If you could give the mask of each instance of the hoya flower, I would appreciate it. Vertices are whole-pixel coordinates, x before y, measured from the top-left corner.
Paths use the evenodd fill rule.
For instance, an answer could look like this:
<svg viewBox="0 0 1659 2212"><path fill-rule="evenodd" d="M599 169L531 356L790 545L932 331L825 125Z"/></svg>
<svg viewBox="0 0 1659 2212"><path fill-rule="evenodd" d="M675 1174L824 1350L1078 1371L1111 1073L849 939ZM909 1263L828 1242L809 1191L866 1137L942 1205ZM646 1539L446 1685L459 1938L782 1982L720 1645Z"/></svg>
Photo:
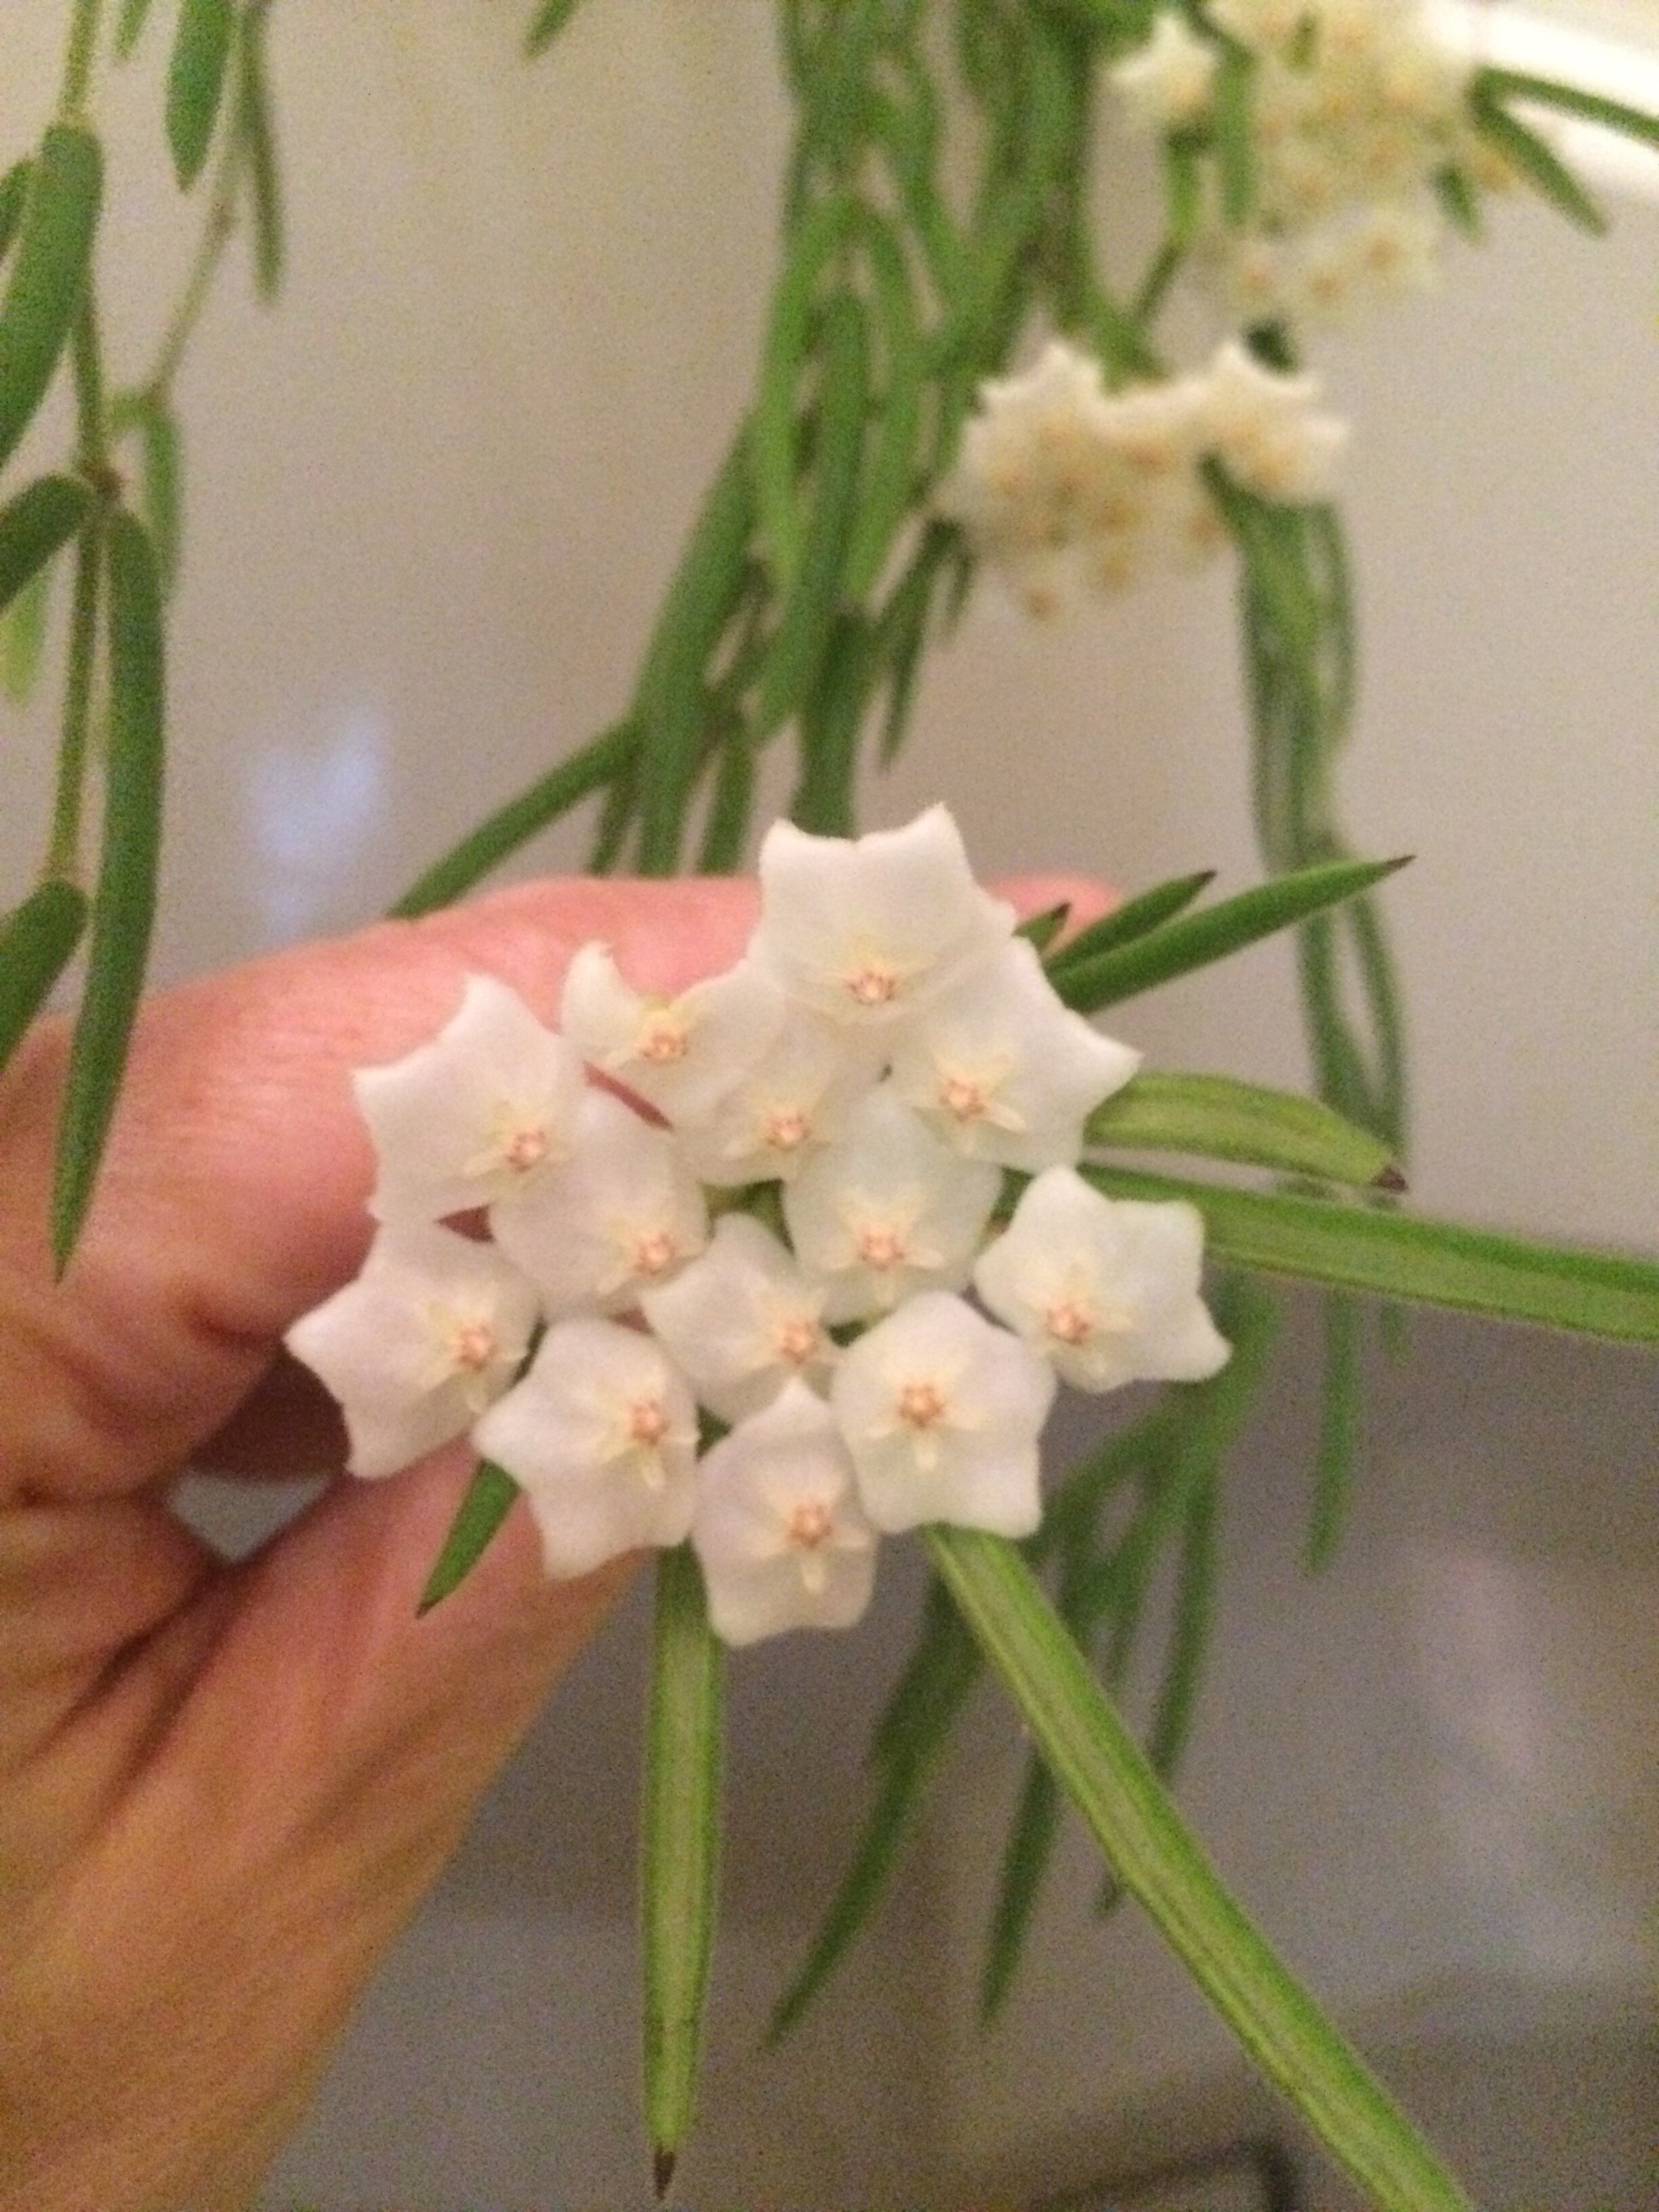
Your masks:
<svg viewBox="0 0 1659 2212"><path fill-rule="evenodd" d="M1217 64L1216 47L1191 31L1182 15L1166 8L1155 16L1150 38L1137 51L1110 70L1109 76L1132 116L1142 125L1164 130L1182 129L1201 120L1208 112Z"/></svg>
<svg viewBox="0 0 1659 2212"><path fill-rule="evenodd" d="M982 890L972 877L957 826L944 805L934 805L899 830L872 833L854 841L811 836L785 822L775 824L763 842L758 860L762 911L751 943L751 957L790 996L849 1026L887 1027L994 951L1012 933L1014 909Z"/></svg>
<svg viewBox="0 0 1659 2212"><path fill-rule="evenodd" d="M528 1496L549 1573L557 1578L580 1577L626 1550L679 1544L690 1531L693 1509L697 1419L690 1389L650 1335L612 1322L586 1316L559 1322L548 1330L524 1378L489 1411L474 1432L478 1450L506 1469Z"/></svg>
<svg viewBox="0 0 1659 2212"><path fill-rule="evenodd" d="M944 1520L1016 1538L1031 1533L1040 1521L1038 1437L1055 1392L1054 1374L1029 1347L947 1292L924 1292L912 1298L848 1347L831 1387L831 1405L856 1468L860 1493L872 1523L886 1534Z"/></svg>
<svg viewBox="0 0 1659 2212"><path fill-rule="evenodd" d="M699 981L672 999L639 993L625 982L608 947L592 942L578 950L567 972L561 1015L563 1033L589 1062L653 1106L675 1124L702 1116L764 1050L783 1019L783 1001L776 988L746 960L723 974Z"/></svg>
<svg viewBox="0 0 1659 2212"><path fill-rule="evenodd" d="M1335 465L1349 438L1346 422L1316 410L1321 388L1318 379L1310 374L1285 374L1264 367L1237 340L1228 340L1216 353L1208 377L1206 412L1210 444L1231 476L1243 487L1274 501L1307 502L1328 496L1334 486Z"/></svg>
<svg viewBox="0 0 1659 2212"><path fill-rule="evenodd" d="M1295 38L1309 12L1307 0L1208 0L1206 12L1215 25L1240 43L1259 52L1287 45Z"/></svg>
<svg viewBox="0 0 1659 2212"><path fill-rule="evenodd" d="M791 1009L781 1029L761 1058L724 1094L706 1119L681 1132L688 1158L702 1181L720 1187L792 1178L815 1148L840 1135L850 1109L881 1073L884 1057L880 1031L862 1034L797 1007Z"/></svg>
<svg viewBox="0 0 1659 2212"><path fill-rule="evenodd" d="M797 1379L766 1409L750 1417L713 1448L702 1461L690 1538L702 1567L712 1626L726 1644L739 1646L794 1627L849 1627L862 1615L872 1594L876 1538L857 1497L852 1461L828 1407Z"/></svg>
<svg viewBox="0 0 1659 2212"><path fill-rule="evenodd" d="M804 1268L826 1285L825 1318L833 1324L886 1313L916 1290L964 1287L1001 1183L1000 1170L988 1163L963 1158L937 1138L888 1084L869 1094L850 1117L844 1139L817 1153L783 1191L783 1209L793 1246Z"/></svg>
<svg viewBox="0 0 1659 2212"><path fill-rule="evenodd" d="M1086 1390L1103 1391L1134 1379L1200 1380L1218 1370L1231 1349L1216 1330L1199 1293L1203 1231L1201 1216L1189 1205L1107 1200L1068 1167L1054 1167L1040 1175L1023 1194L1006 1232L983 1253L974 1272L974 1286L988 1309L1049 1360L1064 1380Z"/></svg>
<svg viewBox="0 0 1659 2212"><path fill-rule="evenodd" d="M983 970L926 1007L894 1048L893 1087L955 1151L1030 1172L1053 1164L1074 1162L1082 1149L1084 1121L1093 1109L1133 1075L1140 1057L1135 1051L1102 1036L1060 1001L1030 942L1016 938Z"/></svg>
<svg viewBox="0 0 1659 2212"><path fill-rule="evenodd" d="M753 1217L732 1212L720 1218L708 1249L667 1285L642 1293L641 1303L647 1322L693 1385L701 1401L724 1421L736 1424L770 1403L792 1378L822 1386L837 1352L823 1322L825 1291L810 1283L788 1250Z"/></svg>
<svg viewBox="0 0 1659 2212"><path fill-rule="evenodd" d="M537 1292L523 1274L489 1246L433 1224L400 1221L380 1230L357 1277L295 1324L285 1339L289 1350L320 1377L341 1406L349 1435L350 1472L370 1479L393 1474L466 1431L510 1385L526 1352L539 1310Z"/></svg>
<svg viewBox="0 0 1659 2212"><path fill-rule="evenodd" d="M708 1234L707 1210L702 1191L670 1133L651 1126L618 1099L596 1088L583 1096L567 1166L544 1180L510 1210L491 1217L498 1241L541 1290L549 1316L560 1316L592 1305L618 1313L635 1304L641 1290L664 1281L703 1248Z"/></svg>
<svg viewBox="0 0 1659 2212"><path fill-rule="evenodd" d="M534 1191L569 1153L585 1085L580 1058L565 1042L544 1027L514 992L494 977L466 978L460 1008L434 1038L395 1063L357 1071L353 1089L374 1142L379 1170L370 1210L384 1220L433 1220L486 1206L507 1210Z"/></svg>

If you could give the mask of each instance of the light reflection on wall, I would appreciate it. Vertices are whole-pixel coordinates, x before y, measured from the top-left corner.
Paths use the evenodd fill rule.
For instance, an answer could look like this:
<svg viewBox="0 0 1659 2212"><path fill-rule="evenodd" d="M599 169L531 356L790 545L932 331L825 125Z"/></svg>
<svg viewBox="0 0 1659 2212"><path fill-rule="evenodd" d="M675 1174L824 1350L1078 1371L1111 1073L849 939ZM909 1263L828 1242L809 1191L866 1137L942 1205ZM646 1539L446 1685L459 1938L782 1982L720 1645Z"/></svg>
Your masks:
<svg viewBox="0 0 1659 2212"><path fill-rule="evenodd" d="M385 714L374 708L359 706L338 710L309 737L293 732L252 745L248 755L245 797L248 842L258 866L246 890L265 945L281 945L358 915L362 904L357 888L365 859L389 834L391 742Z"/></svg>
<svg viewBox="0 0 1659 2212"><path fill-rule="evenodd" d="M1646 1979L1644 1929L1653 1911L1659 1780L1650 1729L1659 1703L1659 1643L1651 1632L1659 1607L1659 1569L1520 1558L1459 1547L1413 1553L1407 1560L1410 1617L1419 1683L1431 1738L1431 1784L1443 1825L1450 1883L1461 1891L1473 1963L1557 1981L1621 1984Z"/></svg>

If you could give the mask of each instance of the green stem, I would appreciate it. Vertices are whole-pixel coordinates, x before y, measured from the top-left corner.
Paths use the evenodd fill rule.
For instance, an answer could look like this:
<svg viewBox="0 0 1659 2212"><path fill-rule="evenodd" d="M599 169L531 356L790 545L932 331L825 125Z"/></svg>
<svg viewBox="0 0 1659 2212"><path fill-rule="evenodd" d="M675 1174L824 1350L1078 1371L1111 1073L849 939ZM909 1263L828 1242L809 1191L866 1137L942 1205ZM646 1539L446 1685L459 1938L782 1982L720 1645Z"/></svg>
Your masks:
<svg viewBox="0 0 1659 2212"><path fill-rule="evenodd" d="M154 367L139 389L159 399L165 399L207 301L217 266L235 228L235 203L246 150L245 133L239 128L231 132L224 149L198 248L184 288L161 341Z"/></svg>
<svg viewBox="0 0 1659 2212"><path fill-rule="evenodd" d="M84 106L89 88L102 0L75 0L57 118L63 122L75 121Z"/></svg>
<svg viewBox="0 0 1659 2212"><path fill-rule="evenodd" d="M80 849L91 695L95 653L102 547L101 526L94 521L82 533L78 543L56 793L46 872L52 877L76 883L80 876Z"/></svg>
<svg viewBox="0 0 1659 2212"><path fill-rule="evenodd" d="M107 441L103 371L94 301L89 285L72 323L70 337L71 362L76 413L76 464L83 474L100 488L107 467Z"/></svg>

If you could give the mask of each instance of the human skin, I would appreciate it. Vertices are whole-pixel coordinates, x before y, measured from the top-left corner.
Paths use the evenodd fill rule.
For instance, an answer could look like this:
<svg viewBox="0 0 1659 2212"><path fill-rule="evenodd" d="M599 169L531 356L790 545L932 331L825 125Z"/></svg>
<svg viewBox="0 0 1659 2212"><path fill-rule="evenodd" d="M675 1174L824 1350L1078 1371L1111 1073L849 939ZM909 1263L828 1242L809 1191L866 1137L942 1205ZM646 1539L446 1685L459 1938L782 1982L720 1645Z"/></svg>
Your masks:
<svg viewBox="0 0 1659 2212"><path fill-rule="evenodd" d="M566 882L519 887L441 915L285 953L155 996L143 1007L108 1152L79 1250L55 1286L46 1234L55 1123L68 1051L62 1024L41 1024L0 1079L0 2212L227 2212L251 2197L369 1974L450 1856L480 1796L631 1571L625 1560L574 1584L547 1582L527 1515L514 1513L467 1583L424 1620L414 1603L470 1475L470 1455L453 1446L386 1483L335 1480L297 1520L246 1562L224 1564L169 1510L170 1486L193 1462L246 1477L340 1471L343 1436L321 1390L279 1350L284 1330L357 1270L369 1237L370 1148L351 1099L349 1071L401 1056L453 1013L466 972L498 975L550 1022L574 947L599 937L641 988L673 991L736 958L755 918L752 884ZM1078 923L1104 908L1097 886L1049 878L1002 886L1027 913L1069 898Z"/></svg>

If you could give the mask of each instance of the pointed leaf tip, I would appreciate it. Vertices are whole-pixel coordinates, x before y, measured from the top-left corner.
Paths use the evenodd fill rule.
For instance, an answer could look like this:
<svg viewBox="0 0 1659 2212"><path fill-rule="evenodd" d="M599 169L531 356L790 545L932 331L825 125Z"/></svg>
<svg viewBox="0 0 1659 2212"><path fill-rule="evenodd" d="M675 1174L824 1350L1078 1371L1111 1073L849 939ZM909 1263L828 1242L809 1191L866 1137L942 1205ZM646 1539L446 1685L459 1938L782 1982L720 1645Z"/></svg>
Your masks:
<svg viewBox="0 0 1659 2212"><path fill-rule="evenodd" d="M653 2151L653 2180L656 2197L659 2202L666 2199L677 2163L677 2153L670 2148L658 2145Z"/></svg>

